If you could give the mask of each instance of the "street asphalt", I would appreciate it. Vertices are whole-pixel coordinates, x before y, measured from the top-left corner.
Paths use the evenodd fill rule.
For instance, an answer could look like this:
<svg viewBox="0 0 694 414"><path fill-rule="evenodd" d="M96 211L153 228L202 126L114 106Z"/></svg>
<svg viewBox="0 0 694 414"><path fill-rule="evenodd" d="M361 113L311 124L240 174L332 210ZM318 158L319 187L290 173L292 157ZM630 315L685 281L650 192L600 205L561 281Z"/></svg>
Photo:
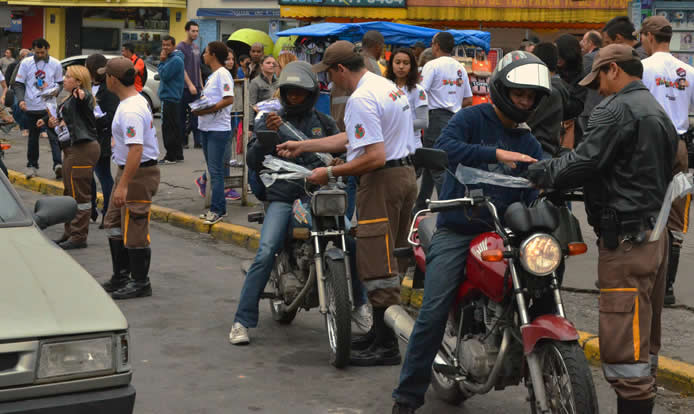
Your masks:
<svg viewBox="0 0 694 414"><path fill-rule="evenodd" d="M322 320L316 311L302 312L291 326L280 326L273 322L267 304L262 301L259 328L251 330L251 346L235 347L229 344L228 336L242 283L241 262L253 257L250 251L202 235L155 222L152 227L153 253L151 275L154 297L118 302L130 325L135 386L137 390L136 413L176 414L205 413L300 413L333 414L390 413L392 388L396 385L400 367L350 368L340 371L328 365L328 343ZM439 401L429 391L426 404L418 413L471 413L484 412L505 414L530 412L524 387L511 387L506 390L472 398L460 407L451 407ZM105 233L92 223L86 249L71 251L72 256L99 281L105 281L112 273ZM691 314L683 309L667 309L664 316L664 355L675 356L672 350L686 354L683 348L691 348L692 329ZM566 292L564 296L568 313L579 329L596 332L596 295ZM656 413L694 413L694 400L660 389ZM602 414L616 413L615 397L598 368L592 368ZM40 194L17 189L31 211ZM46 230L48 238L57 238L62 230L59 225Z"/></svg>

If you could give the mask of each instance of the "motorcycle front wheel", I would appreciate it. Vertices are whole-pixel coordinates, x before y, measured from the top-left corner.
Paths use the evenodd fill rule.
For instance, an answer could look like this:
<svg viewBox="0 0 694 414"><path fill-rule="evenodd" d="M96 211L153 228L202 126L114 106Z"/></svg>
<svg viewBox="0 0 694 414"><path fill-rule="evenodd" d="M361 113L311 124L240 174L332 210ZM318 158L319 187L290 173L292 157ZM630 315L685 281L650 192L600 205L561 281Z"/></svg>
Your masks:
<svg viewBox="0 0 694 414"><path fill-rule="evenodd" d="M544 383L551 414L595 414L599 413L595 388L592 378L592 374L584 354L578 342L568 342L548 341L541 344L537 351L540 361ZM538 413L533 397L531 406L533 414Z"/></svg>
<svg viewBox="0 0 694 414"><path fill-rule="evenodd" d="M344 262L340 261L336 261L326 256L325 261L325 281L326 299L328 311L325 316L326 327L328 332L329 343L331 352L330 363L337 368L343 368L347 366L350 360L351 346L351 308L349 298L348 284Z"/></svg>

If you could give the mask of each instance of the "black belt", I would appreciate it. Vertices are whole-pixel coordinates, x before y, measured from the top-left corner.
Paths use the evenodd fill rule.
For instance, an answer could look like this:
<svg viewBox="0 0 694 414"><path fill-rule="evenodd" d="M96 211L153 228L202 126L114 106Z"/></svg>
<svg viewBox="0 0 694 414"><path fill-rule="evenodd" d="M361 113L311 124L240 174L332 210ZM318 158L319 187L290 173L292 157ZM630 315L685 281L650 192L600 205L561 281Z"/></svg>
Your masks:
<svg viewBox="0 0 694 414"><path fill-rule="evenodd" d="M430 109L429 112L442 111L444 111L450 114L455 114L454 112L444 108L433 108L435 109Z"/></svg>
<svg viewBox="0 0 694 414"><path fill-rule="evenodd" d="M404 158L386 161L386 162L382 168L390 168L415 165L414 164L412 156L409 155L405 157Z"/></svg>
<svg viewBox="0 0 694 414"><path fill-rule="evenodd" d="M156 160L147 160L149 161L142 162L139 166L140 168L154 166L158 164L158 161ZM125 165L121 166L119 164L118 168L120 169L124 169Z"/></svg>

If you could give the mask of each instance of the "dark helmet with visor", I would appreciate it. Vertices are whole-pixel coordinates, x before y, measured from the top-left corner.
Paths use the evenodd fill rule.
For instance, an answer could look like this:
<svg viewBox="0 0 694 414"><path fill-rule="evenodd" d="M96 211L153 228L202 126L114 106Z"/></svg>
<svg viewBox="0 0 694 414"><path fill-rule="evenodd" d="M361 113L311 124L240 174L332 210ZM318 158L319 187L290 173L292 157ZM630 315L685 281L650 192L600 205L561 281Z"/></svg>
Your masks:
<svg viewBox="0 0 694 414"><path fill-rule="evenodd" d="M549 71L545 64L537 57L529 52L521 51L514 51L505 55L495 68L490 81L490 91L493 104L507 117L517 123L525 122L535 110L543 97L551 94L551 83ZM529 110L524 110L516 106L511 100L508 89L531 89L536 91L535 102Z"/></svg>
<svg viewBox="0 0 694 414"><path fill-rule="evenodd" d="M278 87L280 91L280 101L285 111L289 115L309 114L317 101L319 96L319 85L316 74L312 71L312 66L306 62L302 61L294 61L285 66L280 75L278 82ZM290 105L287 99L287 94L288 90L294 88L302 89L310 92L304 102L298 105Z"/></svg>

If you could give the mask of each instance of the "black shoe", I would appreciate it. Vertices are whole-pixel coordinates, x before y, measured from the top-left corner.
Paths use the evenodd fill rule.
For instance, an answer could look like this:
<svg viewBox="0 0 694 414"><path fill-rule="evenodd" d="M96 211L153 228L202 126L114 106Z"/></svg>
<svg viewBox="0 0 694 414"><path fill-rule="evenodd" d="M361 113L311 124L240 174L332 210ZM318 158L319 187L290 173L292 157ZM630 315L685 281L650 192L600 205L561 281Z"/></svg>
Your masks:
<svg viewBox="0 0 694 414"><path fill-rule="evenodd" d="M667 305L673 305L676 303L676 299L674 293L674 289L672 285L668 285L666 288L666 292L664 298L664 304Z"/></svg>
<svg viewBox="0 0 694 414"><path fill-rule="evenodd" d="M130 280L127 285L116 291L111 293L111 298L118 300L152 296L152 290L149 281L145 283L141 283L133 280Z"/></svg>
<svg viewBox="0 0 694 414"><path fill-rule="evenodd" d="M92 208L90 216L91 221L95 223L96 223L99 215L98 211L96 208Z"/></svg>
<svg viewBox="0 0 694 414"><path fill-rule="evenodd" d="M53 239L54 243L58 244L58 245L68 240L70 236L63 234L60 239L54 240Z"/></svg>
<svg viewBox="0 0 694 414"><path fill-rule="evenodd" d="M374 343L375 337L375 332L373 326L366 334L362 335L353 335L351 342L351 351L362 351L368 349Z"/></svg>
<svg viewBox="0 0 694 414"><path fill-rule="evenodd" d="M401 356L397 342L388 345L373 344L368 350L351 352L350 364L356 366L386 366L399 365L401 362Z"/></svg>
<svg viewBox="0 0 694 414"><path fill-rule="evenodd" d="M111 293L116 291L126 286L130 279L130 272L128 250L124 247L122 239L116 239L108 238L111 256L113 272L110 280L102 284L102 286L106 292Z"/></svg>
<svg viewBox="0 0 694 414"><path fill-rule="evenodd" d="M86 241L80 242L74 242L70 240L67 240L59 244L59 248L60 247L64 250L69 250L87 248L87 244Z"/></svg>
<svg viewBox="0 0 694 414"><path fill-rule="evenodd" d="M654 406L655 398L648 399L644 400L626 400L618 397L618 405L617 414L652 414Z"/></svg>
<svg viewBox="0 0 694 414"><path fill-rule="evenodd" d="M406 404L396 402L393 407L392 410L392 414L413 414L415 413L415 409Z"/></svg>
<svg viewBox="0 0 694 414"><path fill-rule="evenodd" d="M194 148L196 149L200 149L202 148L202 144L194 144Z"/></svg>

